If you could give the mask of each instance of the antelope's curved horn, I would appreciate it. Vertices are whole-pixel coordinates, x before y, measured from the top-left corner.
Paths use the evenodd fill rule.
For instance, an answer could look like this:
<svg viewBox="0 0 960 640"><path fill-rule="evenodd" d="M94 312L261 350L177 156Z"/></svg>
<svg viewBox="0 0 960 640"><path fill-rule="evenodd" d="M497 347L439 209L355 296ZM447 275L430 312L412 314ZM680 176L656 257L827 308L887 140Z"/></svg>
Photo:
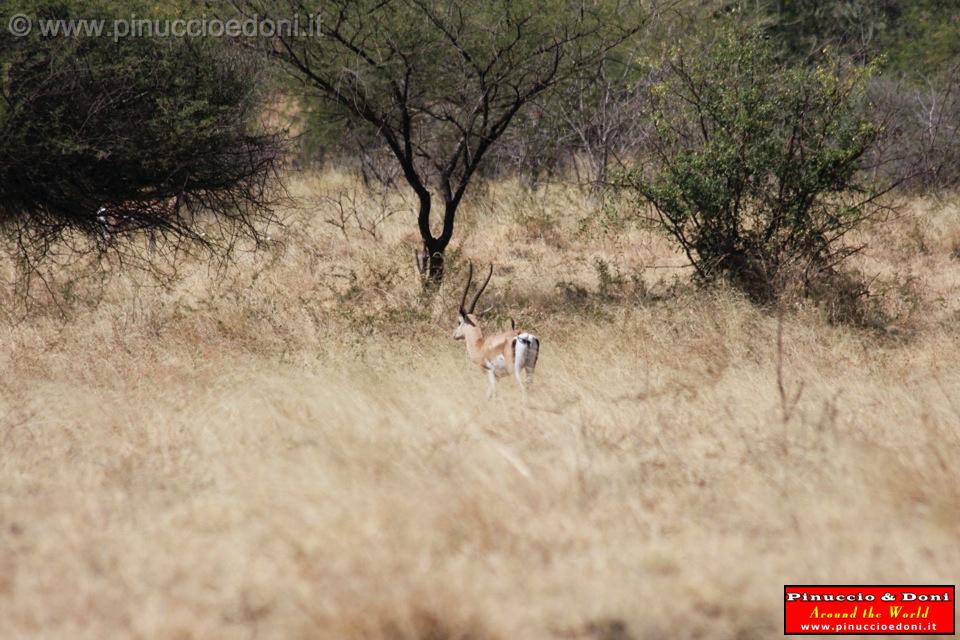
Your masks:
<svg viewBox="0 0 960 640"><path fill-rule="evenodd" d="M466 283L459 307L459 312L464 316L468 313L464 306L466 299L470 286L472 280L472 276L473 270L472 263L468 263L469 265L467 282Z"/></svg>
<svg viewBox="0 0 960 640"><path fill-rule="evenodd" d="M479 299L484 291L492 276L493 267L491 262L488 274L483 284L476 293L472 300L472 301L468 310L468 313L473 313L475 307Z"/></svg>

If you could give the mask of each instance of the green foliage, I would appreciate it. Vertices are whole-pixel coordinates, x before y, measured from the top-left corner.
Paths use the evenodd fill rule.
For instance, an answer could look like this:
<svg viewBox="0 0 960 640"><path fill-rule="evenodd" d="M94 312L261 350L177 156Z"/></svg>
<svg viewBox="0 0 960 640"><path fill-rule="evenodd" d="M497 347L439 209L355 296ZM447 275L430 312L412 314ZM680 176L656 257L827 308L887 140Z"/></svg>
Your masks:
<svg viewBox="0 0 960 640"><path fill-rule="evenodd" d="M258 130L259 107L262 97L257 84L261 64L252 56L229 50L225 41L167 37L41 36L36 28L29 36L1 42L3 111L0 115L0 221L6 230L14 229L21 250L27 236L42 250L69 228L102 235L104 220L97 212L104 205L114 214L113 223L131 229L154 228L178 238L201 239L195 228L202 211L242 231L253 231L253 219L267 215L268 188L280 150L278 137ZM12 9L35 18L104 20L109 26L115 18L158 17L166 5L32 0L16 2ZM162 204L176 198L177 208Z"/></svg>
<svg viewBox="0 0 960 640"><path fill-rule="evenodd" d="M887 60L885 66L904 75L931 78L957 65L960 60L960 4L952 0L916 0L911 2L897 3L901 10L896 21L892 22L879 38L878 47Z"/></svg>
<svg viewBox="0 0 960 640"><path fill-rule="evenodd" d="M759 301L777 296L798 275L806 282L828 273L855 249L842 243L845 235L872 212L872 194L859 175L866 154L881 132L868 115L864 86L871 69L848 68L830 60L813 67L788 67L777 62L771 43L756 30L746 30L727 27L709 50L677 53L668 63L663 81L654 87L650 115L654 120L653 160L620 177L618 185L652 207L651 221L677 241L702 279L727 277Z"/></svg>
<svg viewBox="0 0 960 640"><path fill-rule="evenodd" d="M924 78L935 77L956 64L960 54L960 5L954 0L913 0L906 2L895 0L735 0L726 3L726 10L762 24L775 43L779 53L789 60L804 61L816 56L826 48L835 50L864 62L880 61L885 69L904 76Z"/></svg>
<svg viewBox="0 0 960 640"><path fill-rule="evenodd" d="M897 3L873 0L782 0L772 2L750 3L739 3L741 8L759 15L766 26L766 31L777 43L782 52L790 59L807 59L818 54L826 47L839 48L848 54L868 58L877 54L878 45L897 18L901 11Z"/></svg>

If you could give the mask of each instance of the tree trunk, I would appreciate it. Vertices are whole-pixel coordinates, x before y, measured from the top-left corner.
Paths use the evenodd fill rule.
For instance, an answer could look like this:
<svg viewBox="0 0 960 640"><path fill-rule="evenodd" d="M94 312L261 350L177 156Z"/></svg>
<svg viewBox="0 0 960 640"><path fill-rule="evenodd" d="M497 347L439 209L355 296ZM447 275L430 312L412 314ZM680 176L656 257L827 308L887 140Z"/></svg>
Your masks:
<svg viewBox="0 0 960 640"><path fill-rule="evenodd" d="M440 236L435 238L430 231L429 219L431 206L429 194L421 194L418 222L422 243L422 249L416 253L416 264L425 290L433 290L438 289L443 280L445 261L445 251L452 237L455 214L458 202L449 202L445 203L443 226Z"/></svg>
<svg viewBox="0 0 960 640"><path fill-rule="evenodd" d="M431 248L432 241L425 241L422 249L416 253L416 262L418 271L425 289L435 289L439 287L442 281L444 272L444 249Z"/></svg>

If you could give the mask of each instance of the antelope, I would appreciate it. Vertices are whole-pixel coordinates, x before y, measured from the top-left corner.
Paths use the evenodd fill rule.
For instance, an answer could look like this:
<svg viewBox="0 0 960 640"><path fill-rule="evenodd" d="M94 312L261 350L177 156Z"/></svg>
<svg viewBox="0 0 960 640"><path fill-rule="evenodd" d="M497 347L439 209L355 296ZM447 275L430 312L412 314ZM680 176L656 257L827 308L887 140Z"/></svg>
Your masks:
<svg viewBox="0 0 960 640"><path fill-rule="evenodd" d="M120 233L142 229L147 229L147 247L152 254L156 249L156 232L150 223L151 219L170 218L176 216L179 210L181 200L179 195L152 202L127 201L118 203L103 204L96 212L97 236L101 244L105 246L111 243L114 236Z"/></svg>
<svg viewBox="0 0 960 640"><path fill-rule="evenodd" d="M478 323L479 314L474 314L475 307L491 278L493 269L491 263L487 277L472 299L469 307L465 306L473 275L472 262L469 266L467 282L458 309L458 325L453 334L453 340L465 340L467 358L486 372L488 380L487 400L492 399L495 389L497 378L512 374L526 399L526 390L523 372L527 372L528 382L531 382L539 354L539 340L534 334L516 329L511 319L511 329L484 338Z"/></svg>

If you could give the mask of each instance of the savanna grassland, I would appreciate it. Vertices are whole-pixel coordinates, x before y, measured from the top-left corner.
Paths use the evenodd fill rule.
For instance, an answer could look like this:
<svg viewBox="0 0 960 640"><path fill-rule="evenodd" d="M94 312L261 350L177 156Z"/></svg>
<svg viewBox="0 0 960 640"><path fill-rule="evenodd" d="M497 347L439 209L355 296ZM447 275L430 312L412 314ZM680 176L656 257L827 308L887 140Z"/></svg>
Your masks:
<svg viewBox="0 0 960 640"><path fill-rule="evenodd" d="M437 296L421 297L412 262L417 240L408 202L338 197L357 188L344 174L297 176L284 230L275 230L265 248L219 268L197 259L164 280L112 263L104 274L77 266L31 288L30 301L7 285L0 313L0 616L3 638L343 638L431 640L541 639L766 638L781 635L783 583L954 583L960 573L960 215L956 198L911 200L892 221L863 232L870 246L853 261L873 292L853 313L843 296L791 304L780 314L756 307L732 290L696 288L668 242L573 187L555 185L530 191L513 181L479 186L464 202L447 282ZM511 316L542 339L541 359L527 406L507 381L487 403L484 375L470 366L452 332L467 259L497 268L482 305L496 303L486 323L506 327Z"/></svg>

